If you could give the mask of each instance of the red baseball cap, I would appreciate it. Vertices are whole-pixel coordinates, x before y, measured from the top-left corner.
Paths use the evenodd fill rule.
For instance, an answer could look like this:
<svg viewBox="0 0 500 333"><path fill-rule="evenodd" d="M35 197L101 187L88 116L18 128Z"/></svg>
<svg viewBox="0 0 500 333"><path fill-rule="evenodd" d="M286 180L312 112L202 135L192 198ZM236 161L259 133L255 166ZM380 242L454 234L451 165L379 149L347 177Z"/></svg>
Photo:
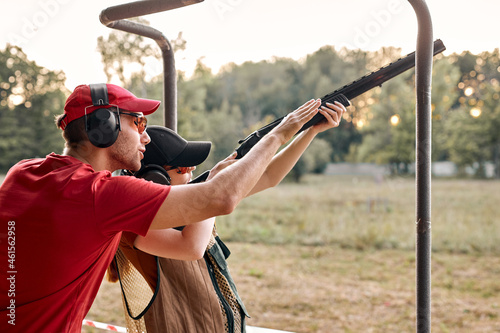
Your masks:
<svg viewBox="0 0 500 333"><path fill-rule="evenodd" d="M106 84L108 97L109 105L94 106L89 85L78 85L66 101L64 108L65 117L61 123L61 128L63 129L72 121L84 116L86 112L87 115L100 108L105 108L116 105L121 110L125 110L131 112L141 112L145 115L150 114L157 110L160 104L160 101L138 98L127 90L119 86L112 84Z"/></svg>

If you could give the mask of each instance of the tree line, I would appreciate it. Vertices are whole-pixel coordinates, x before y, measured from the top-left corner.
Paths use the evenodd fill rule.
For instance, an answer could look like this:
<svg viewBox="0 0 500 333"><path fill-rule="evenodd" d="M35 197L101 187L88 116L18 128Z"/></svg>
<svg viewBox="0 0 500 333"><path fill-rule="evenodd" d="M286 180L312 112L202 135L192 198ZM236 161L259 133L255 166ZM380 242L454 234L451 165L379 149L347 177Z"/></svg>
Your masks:
<svg viewBox="0 0 500 333"><path fill-rule="evenodd" d="M189 140L210 140L214 144L208 160L198 169L202 171L211 167L219 160L227 156L238 146L238 142L254 130L293 110L309 99L320 97L364 75L401 57L400 49L383 48L376 52L344 49L338 50L331 46L325 46L298 61L288 58L273 58L265 61L226 65L216 74L200 60L191 76L178 71L178 132ZM482 177L484 164L489 161L495 164L498 178L500 167L500 65L499 49L474 55L469 52L435 57L432 82L433 160L452 161L463 171L467 166L476 165L477 175ZM339 128L320 134L291 173L297 179L307 172L322 172L328 162L368 162L391 165L392 173L405 173L415 158L415 103L414 70L410 70L385 83L382 87L374 89L354 99ZM61 153L64 141L53 123L54 116L62 113L65 99L69 92L64 86L65 76L63 72L48 70L37 65L19 47L8 45L0 54L0 137L0 172L4 173L20 159L44 156L52 151ZM139 36L114 32L107 38L99 38L97 44L103 60L103 69L109 80L116 80L138 96L161 100L163 88L162 76L147 79L144 60L146 56L159 58L158 51ZM186 44L181 35L171 42L178 52L186 52ZM162 125L163 121L161 111L151 116L150 123ZM140 69L127 77L124 73L134 63Z"/></svg>

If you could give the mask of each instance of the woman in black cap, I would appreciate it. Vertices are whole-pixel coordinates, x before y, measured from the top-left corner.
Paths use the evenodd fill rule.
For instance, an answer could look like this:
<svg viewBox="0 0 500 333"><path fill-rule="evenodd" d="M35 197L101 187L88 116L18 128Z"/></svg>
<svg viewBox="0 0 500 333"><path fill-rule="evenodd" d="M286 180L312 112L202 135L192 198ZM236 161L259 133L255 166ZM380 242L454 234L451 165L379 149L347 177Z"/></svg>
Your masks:
<svg viewBox="0 0 500 333"><path fill-rule="evenodd" d="M219 238L212 218L204 221L176 229L149 231L146 237L139 237L135 234L127 232L123 233L116 259L108 270L108 279L113 282L120 280L123 294L127 327L128 332L244 332L244 319L247 314L230 275L226 261L229 251ZM185 185L191 180L193 170L207 158L211 148L211 142L195 141L187 141L170 129L158 126L149 126L148 131L151 141L144 155L141 169L134 176L167 185ZM213 169L213 173L232 163L232 155Z"/></svg>

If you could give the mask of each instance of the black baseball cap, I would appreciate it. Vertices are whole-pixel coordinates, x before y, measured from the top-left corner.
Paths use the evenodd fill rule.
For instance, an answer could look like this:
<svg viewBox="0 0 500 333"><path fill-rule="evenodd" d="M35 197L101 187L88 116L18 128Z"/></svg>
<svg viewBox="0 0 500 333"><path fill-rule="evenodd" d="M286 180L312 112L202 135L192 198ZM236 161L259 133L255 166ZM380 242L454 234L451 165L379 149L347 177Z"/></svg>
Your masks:
<svg viewBox="0 0 500 333"><path fill-rule="evenodd" d="M199 165L208 157L211 147L211 142L207 141L187 141L171 129L165 127L152 125L154 126L148 126L146 130L151 139L150 143L146 145L146 150L142 161L143 165L157 165L162 166L166 165L178 167L187 167Z"/></svg>

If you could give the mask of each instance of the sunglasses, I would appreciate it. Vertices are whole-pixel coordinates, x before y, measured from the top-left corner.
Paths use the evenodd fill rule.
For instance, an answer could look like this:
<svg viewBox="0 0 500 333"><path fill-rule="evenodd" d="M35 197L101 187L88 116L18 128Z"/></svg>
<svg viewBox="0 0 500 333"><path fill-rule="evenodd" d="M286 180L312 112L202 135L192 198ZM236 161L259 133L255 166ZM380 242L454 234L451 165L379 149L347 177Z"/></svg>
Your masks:
<svg viewBox="0 0 500 333"><path fill-rule="evenodd" d="M192 167L168 167L170 168L165 168L166 171L168 171L172 170L177 169L177 173L180 174L185 174L191 171L191 169L195 169Z"/></svg>
<svg viewBox="0 0 500 333"><path fill-rule="evenodd" d="M144 116L133 113L119 111L120 116L121 115L125 115L132 116L136 118L136 120L134 120L134 124L136 125L138 129L138 133L141 134L146 130L147 126L147 118Z"/></svg>

